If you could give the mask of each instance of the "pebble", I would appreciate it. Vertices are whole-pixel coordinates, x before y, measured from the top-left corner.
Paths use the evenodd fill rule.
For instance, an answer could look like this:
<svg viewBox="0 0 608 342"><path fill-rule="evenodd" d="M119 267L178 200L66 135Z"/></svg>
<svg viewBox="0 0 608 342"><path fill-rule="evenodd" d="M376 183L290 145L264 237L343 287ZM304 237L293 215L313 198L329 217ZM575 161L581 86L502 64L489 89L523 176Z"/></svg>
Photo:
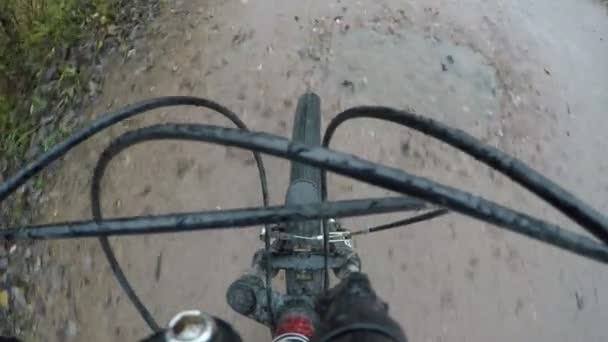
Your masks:
<svg viewBox="0 0 608 342"><path fill-rule="evenodd" d="M75 125L77 116L76 112L72 109L69 109L63 116L60 124L62 129L66 131L67 131Z"/></svg>
<svg viewBox="0 0 608 342"><path fill-rule="evenodd" d="M42 259L39 257L37 257L33 265L33 272L37 273L38 272L42 269Z"/></svg>
<svg viewBox="0 0 608 342"><path fill-rule="evenodd" d="M39 203L43 193L42 190L33 190L32 192L31 190L30 201L33 203Z"/></svg>
<svg viewBox="0 0 608 342"><path fill-rule="evenodd" d="M23 310L27 307L27 303L23 289L19 287L12 287L10 291L11 296L13 305L14 305L15 309L19 310Z"/></svg>
<svg viewBox="0 0 608 342"><path fill-rule="evenodd" d="M577 291L575 293L576 304L577 308L579 311L583 310L584 306L584 298L581 292Z"/></svg>
<svg viewBox="0 0 608 342"><path fill-rule="evenodd" d="M133 58L136 54L136 49L130 49L127 53L127 59L129 59Z"/></svg>
<svg viewBox="0 0 608 342"><path fill-rule="evenodd" d="M59 267L55 266L53 266L51 270L48 274L48 278L47 279L50 286L50 291L53 292L59 291L59 288L60 290L63 283L63 281L61 271Z"/></svg>
<svg viewBox="0 0 608 342"><path fill-rule="evenodd" d="M4 257L0 257L0 271L5 271L8 267L8 258Z"/></svg>
<svg viewBox="0 0 608 342"><path fill-rule="evenodd" d="M362 77L361 80L361 85L365 87L366 85L367 87L368 81L367 77Z"/></svg>
<svg viewBox="0 0 608 342"><path fill-rule="evenodd" d="M8 160L4 158L1 158L0 161L0 173L4 173L8 168Z"/></svg>
<svg viewBox="0 0 608 342"><path fill-rule="evenodd" d="M65 331L65 336L67 339L71 339L75 338L78 332L78 328L76 322L69 320L68 322L67 320Z"/></svg>
<svg viewBox="0 0 608 342"><path fill-rule="evenodd" d="M88 85L90 94L94 95L98 93L99 89L99 84L91 80L91 81L88 82Z"/></svg>
<svg viewBox="0 0 608 342"><path fill-rule="evenodd" d="M82 260L82 263L83 271L88 272L90 272L92 269L93 261L91 256L89 255L85 255Z"/></svg>
<svg viewBox="0 0 608 342"><path fill-rule="evenodd" d="M108 35L114 35L118 34L119 29L118 26L114 25L110 25L107 27L107 31Z"/></svg>
<svg viewBox="0 0 608 342"><path fill-rule="evenodd" d="M54 65L44 71L42 79L42 82L49 82L56 78L57 72L57 67Z"/></svg>
<svg viewBox="0 0 608 342"><path fill-rule="evenodd" d="M56 117L52 115L46 115L48 116L43 116L40 121L41 126L42 125L46 125L52 122L56 119Z"/></svg>

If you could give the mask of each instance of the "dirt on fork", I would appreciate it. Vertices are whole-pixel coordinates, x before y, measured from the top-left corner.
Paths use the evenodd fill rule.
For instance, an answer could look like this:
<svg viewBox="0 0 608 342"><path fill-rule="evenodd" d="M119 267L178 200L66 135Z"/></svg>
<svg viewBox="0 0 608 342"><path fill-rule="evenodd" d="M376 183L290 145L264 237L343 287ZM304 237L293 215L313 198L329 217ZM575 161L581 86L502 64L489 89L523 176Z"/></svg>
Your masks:
<svg viewBox="0 0 608 342"><path fill-rule="evenodd" d="M298 96L312 90L321 96L324 126L338 112L354 105L368 104L408 108L461 129L520 158L604 212L608 209L606 110L608 106L608 23L605 8L589 0L487 1L321 1L196 0L170 2L143 45L109 70L100 100L87 111L91 118L127 104L159 95L196 95L216 100L238 113L251 129L289 136ZM412 341L607 341L608 273L601 265L456 214L435 221L359 238L356 242L365 270ZM121 152L103 179L102 203L106 218L257 205L261 201L257 176L250 152L196 143L152 142ZM248 266L255 250L261 246L255 229L119 238L110 239L131 283L160 323L183 309L197 308L230 321L247 341L270 341L269 330L232 312L224 301L225 289ZM26 298L37 311L36 341L134 341L150 333L113 278L96 239L45 242L38 289ZM575 226L510 181L451 148L403 128L369 119L346 124L337 134L332 147L469 190L524 211L570 227ZM229 125L228 121L209 111L180 107L156 111L126 122L80 146L62 161L60 175L50 190L41 223L90 218L89 190L92 171L99 154L120 132L158 122L196 122ZM388 192L333 175L329 178L330 198L363 198ZM289 163L266 156L272 204L283 203L288 177ZM344 221L352 229L383 222L398 215Z"/></svg>

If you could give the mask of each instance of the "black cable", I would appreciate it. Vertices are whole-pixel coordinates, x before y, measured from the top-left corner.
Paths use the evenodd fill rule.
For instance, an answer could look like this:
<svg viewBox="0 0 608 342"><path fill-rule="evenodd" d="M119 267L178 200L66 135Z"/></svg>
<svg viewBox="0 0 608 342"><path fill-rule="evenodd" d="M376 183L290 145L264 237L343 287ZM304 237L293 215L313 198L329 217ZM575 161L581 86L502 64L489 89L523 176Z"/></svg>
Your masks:
<svg viewBox="0 0 608 342"><path fill-rule="evenodd" d="M409 225L433 219L444 215L449 213L449 210L442 208L412 217L401 220L395 221L390 223L369 228L357 231L351 233L351 236L354 236L367 234L395 228L400 228Z"/></svg>
<svg viewBox="0 0 608 342"><path fill-rule="evenodd" d="M338 218L380 214L424 209L428 206L420 201L414 201L409 197L389 197L313 203L298 205L275 206L219 210L188 213L106 219L99 221L92 220L23 227L0 229L0 239L13 240L34 240L65 239L108 236L119 236L187 232L202 230L239 228L252 226L316 220L327 218Z"/></svg>
<svg viewBox="0 0 608 342"><path fill-rule="evenodd" d="M394 191L410 195L435 204L496 225L518 233L553 245L580 255L604 262L608 261L608 248L582 235L573 233L558 226L513 210L469 193L434 182L422 177L413 176L400 170L373 163L348 154L332 151L322 147L314 147L292 142L284 138L264 133L250 132L198 124L164 124L144 128L125 133L114 141L114 146L131 145L154 139L173 139L203 141L249 149L308 164Z"/></svg>
<svg viewBox="0 0 608 342"><path fill-rule="evenodd" d="M98 238L103 252L117 281L137 311L152 331L157 332L162 330L162 329L155 320L147 308L143 303L130 284L119 263L118 262L107 237L103 236Z"/></svg>
<svg viewBox="0 0 608 342"><path fill-rule="evenodd" d="M326 219L321 220L323 239L324 261L324 291L328 291L330 286L329 275L329 262L328 258L329 252L329 234ZM322 203L326 203L325 199ZM332 218L338 218L336 217L329 217Z"/></svg>
<svg viewBox="0 0 608 342"><path fill-rule="evenodd" d="M403 125L435 138L475 158L481 162L495 169L535 194L580 225L593 235L605 243L608 243L608 219L603 215L570 193L517 159L491 146L484 144L464 131L450 127L435 120L411 113L386 107L363 106L349 109L337 115L328 125L323 141L323 146L327 147L337 127L345 121L356 118L373 118ZM325 172L322 176L322 195L326 197L327 193Z"/></svg>
<svg viewBox="0 0 608 342"><path fill-rule="evenodd" d="M62 156L73 148L97 133L115 124L139 114L152 110L165 107L183 105L203 107L208 108L221 113L230 113L229 115L238 119L238 117L225 107L213 101L207 99L187 96L168 96L145 100L123 108L117 111L103 114L88 126L80 130L69 137L65 140L55 145L27 165L22 168L15 174L7 179L4 183L0 184L0 202L2 202L6 197L48 165Z"/></svg>
<svg viewBox="0 0 608 342"><path fill-rule="evenodd" d="M374 333L385 337L395 342L405 342L406 340L401 339L398 335L394 333L389 329L383 326L377 324L363 323L354 323L333 330L319 339L318 342L329 342L346 335L358 332L365 332Z"/></svg>
<svg viewBox="0 0 608 342"><path fill-rule="evenodd" d="M99 239L102 249L119 284L147 324L154 331L160 330L160 327L143 303L136 294L134 290L128 281L125 274L117 260L107 236L101 236ZM98 172L100 163L110 163L111 157L102 162L105 154L102 154L95 170L93 177L91 189L91 206L94 219L98 222L103 219L101 211L100 198L100 184L103 172ZM190 101L192 105L199 106L211 109L222 115L231 121L240 129L247 130L246 126L235 113L224 107L208 100L193 98L172 98ZM267 181L263 162L259 154L254 152L254 158L256 162L260 176L263 205L268 206L268 192ZM118 114L114 116L124 119L129 116L126 114ZM265 249L269 250L269 244L267 241ZM268 268L266 274L271 273Z"/></svg>

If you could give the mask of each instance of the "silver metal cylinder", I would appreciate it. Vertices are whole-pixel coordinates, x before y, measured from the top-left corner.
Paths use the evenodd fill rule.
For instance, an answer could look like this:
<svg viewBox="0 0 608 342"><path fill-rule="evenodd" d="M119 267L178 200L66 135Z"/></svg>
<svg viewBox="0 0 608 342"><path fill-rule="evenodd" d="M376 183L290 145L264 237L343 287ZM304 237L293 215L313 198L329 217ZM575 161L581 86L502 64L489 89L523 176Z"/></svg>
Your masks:
<svg viewBox="0 0 608 342"><path fill-rule="evenodd" d="M168 329L166 330L165 337L167 342L210 342L217 330L217 327L214 319L210 316L198 310L187 310L179 313L170 320Z"/></svg>
<svg viewBox="0 0 608 342"><path fill-rule="evenodd" d="M287 333L280 336L275 337L272 342L309 342L309 339L305 336L300 334L294 333Z"/></svg>

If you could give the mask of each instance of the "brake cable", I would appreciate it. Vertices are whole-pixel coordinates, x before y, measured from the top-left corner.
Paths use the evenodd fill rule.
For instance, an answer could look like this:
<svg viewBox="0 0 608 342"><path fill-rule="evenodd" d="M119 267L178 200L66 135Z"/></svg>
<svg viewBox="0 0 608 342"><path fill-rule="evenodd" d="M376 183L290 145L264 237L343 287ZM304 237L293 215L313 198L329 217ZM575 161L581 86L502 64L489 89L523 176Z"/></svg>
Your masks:
<svg viewBox="0 0 608 342"><path fill-rule="evenodd" d="M404 219L381 225L367 228L359 231L351 232L351 236L363 235L376 232L397 228L401 228L405 226L433 219L444 215L450 212L444 208L440 208L415 216Z"/></svg>

